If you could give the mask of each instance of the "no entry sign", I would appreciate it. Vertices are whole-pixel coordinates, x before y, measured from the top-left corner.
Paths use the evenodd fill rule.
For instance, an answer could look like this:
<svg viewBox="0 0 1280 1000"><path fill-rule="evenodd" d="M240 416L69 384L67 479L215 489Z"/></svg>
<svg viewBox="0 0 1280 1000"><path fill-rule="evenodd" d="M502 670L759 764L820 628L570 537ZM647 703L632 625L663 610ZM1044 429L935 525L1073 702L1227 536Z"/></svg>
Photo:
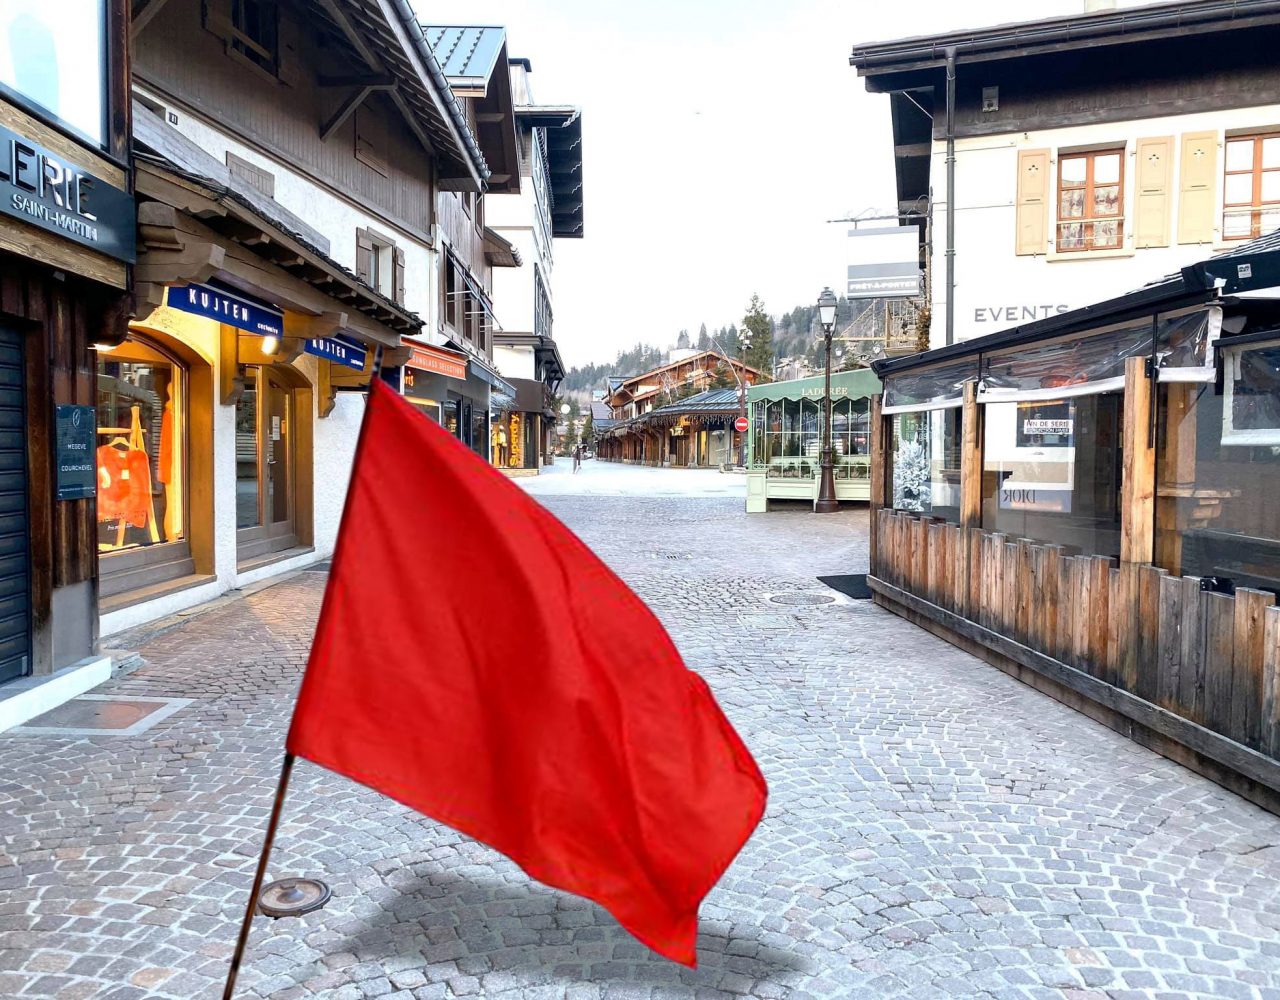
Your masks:
<svg viewBox="0 0 1280 1000"><path fill-rule="evenodd" d="M740 433L743 433L747 432L749 424L747 418L739 416L734 423L735 430Z"/></svg>

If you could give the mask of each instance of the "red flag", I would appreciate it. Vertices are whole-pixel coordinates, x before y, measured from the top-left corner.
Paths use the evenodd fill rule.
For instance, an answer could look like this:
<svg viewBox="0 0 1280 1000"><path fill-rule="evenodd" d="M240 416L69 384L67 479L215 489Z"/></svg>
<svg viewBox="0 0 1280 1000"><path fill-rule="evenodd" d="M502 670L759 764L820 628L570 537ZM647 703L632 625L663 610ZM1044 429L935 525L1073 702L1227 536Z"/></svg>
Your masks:
<svg viewBox="0 0 1280 1000"><path fill-rule="evenodd" d="M367 785L508 855L535 880L597 901L640 941L670 959L694 966L698 906L740 849L763 814L767 790L757 766L700 677L688 669L654 615L582 542L526 494L382 383L374 379L320 620L288 738L288 751Z"/></svg>

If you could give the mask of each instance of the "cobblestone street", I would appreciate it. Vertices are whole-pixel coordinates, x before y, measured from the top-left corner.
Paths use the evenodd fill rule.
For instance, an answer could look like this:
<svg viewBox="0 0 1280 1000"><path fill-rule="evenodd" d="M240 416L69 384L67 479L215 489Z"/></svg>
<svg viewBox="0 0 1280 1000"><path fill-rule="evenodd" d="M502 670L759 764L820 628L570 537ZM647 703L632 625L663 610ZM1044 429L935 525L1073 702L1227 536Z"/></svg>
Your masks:
<svg viewBox="0 0 1280 1000"><path fill-rule="evenodd" d="M658 997L1160 997L1280 998L1280 820L1128 741L865 601L851 601L820 585L816 575L866 571L866 509L819 517L799 506L748 518L739 496L588 495L598 475L625 486L627 470L588 462L575 488L562 469L526 483L654 607L693 668L705 676L765 772L772 794L763 824L704 906L699 969L691 972L652 956L595 906L533 884L506 859L375 794L302 761L296 771L270 875L316 875L333 885L330 904L300 919L255 922L240 995L259 998ZM219 997L278 772L284 735L326 578L310 570L264 590L112 640L145 661L95 694L192 700L141 734L92 737L11 732L0 737L0 997L56 997L62 1000ZM655 470L636 470L634 483L650 482Z"/></svg>

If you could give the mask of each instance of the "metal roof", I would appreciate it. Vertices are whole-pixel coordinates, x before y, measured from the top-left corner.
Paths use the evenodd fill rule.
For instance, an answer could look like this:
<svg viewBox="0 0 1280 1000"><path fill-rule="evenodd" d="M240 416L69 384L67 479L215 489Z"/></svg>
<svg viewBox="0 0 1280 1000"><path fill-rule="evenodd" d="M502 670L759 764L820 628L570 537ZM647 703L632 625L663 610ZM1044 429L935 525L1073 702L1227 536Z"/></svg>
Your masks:
<svg viewBox="0 0 1280 1000"><path fill-rule="evenodd" d="M442 71L455 92L474 91L465 96L482 96L486 93L490 80L506 41L505 28L498 26L437 26L421 25L423 34L440 64Z"/></svg>
<svg viewBox="0 0 1280 1000"><path fill-rule="evenodd" d="M1180 272L1114 298L977 338L903 357L873 362L873 368L878 375L891 375L951 359L1002 350L1055 337L1065 336L1118 322L1215 300L1224 296L1280 287L1280 234L1279 230L1226 252L1183 268Z"/></svg>
<svg viewBox="0 0 1280 1000"><path fill-rule="evenodd" d="M722 388L705 391L654 409L640 416L648 416L668 413L736 411L739 407L739 390L735 388Z"/></svg>

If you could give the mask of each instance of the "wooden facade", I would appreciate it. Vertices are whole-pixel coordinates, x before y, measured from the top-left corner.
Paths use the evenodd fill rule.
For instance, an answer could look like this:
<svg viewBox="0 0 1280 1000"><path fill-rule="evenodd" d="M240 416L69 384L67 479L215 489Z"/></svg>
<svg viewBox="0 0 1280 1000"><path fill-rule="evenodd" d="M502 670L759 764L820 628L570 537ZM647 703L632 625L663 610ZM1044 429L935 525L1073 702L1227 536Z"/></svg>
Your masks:
<svg viewBox="0 0 1280 1000"><path fill-rule="evenodd" d="M955 406L960 428L957 448L959 501L945 518L909 508L895 487L896 420L914 410L898 396L888 414L881 396L872 408L871 573L868 581L877 602L1111 727L1273 810L1280 810L1280 615L1268 522L1280 469L1269 457L1231 465L1252 470L1230 491L1197 485L1182 415L1193 406L1221 407L1223 370L1237 350L1274 350L1280 338L1275 306L1264 299L1226 310L1228 327L1248 332L1207 347L1196 370L1161 368L1163 343L1156 332L1161 316L1185 317L1189 300L1217 303L1216 275L1259 270L1258 288L1280 283L1280 259L1270 245L1200 265L1159 286L1025 328L877 366L889 395L898 379L941 370L937 365L975 363L960 400L924 401L922 407ZM996 529L989 520L1000 484L988 454L991 417L978 387L1011 370L991 363L1022 364L1047 342L1065 346L1117 316L1142 317L1153 331L1150 355L1118 360L1123 377L1099 384L1122 397L1118 538L1113 552L1031 538ZM1197 565L1229 567L1235 576L1183 575L1192 564L1176 555L1182 539L1233 537L1241 558ZM1067 484L1083 509L1094 486L1091 466ZM1231 503L1247 505L1248 519L1205 529ZM1055 501L1063 525L1087 515ZM1174 517L1170 503L1196 505L1195 517ZM1218 409L1207 410L1201 428L1222 428ZM1077 446L1092 429L1077 426L1071 432ZM1184 483L1169 481L1174 469L1191 470ZM1028 396L1044 400L1052 391L1032 389Z"/></svg>

